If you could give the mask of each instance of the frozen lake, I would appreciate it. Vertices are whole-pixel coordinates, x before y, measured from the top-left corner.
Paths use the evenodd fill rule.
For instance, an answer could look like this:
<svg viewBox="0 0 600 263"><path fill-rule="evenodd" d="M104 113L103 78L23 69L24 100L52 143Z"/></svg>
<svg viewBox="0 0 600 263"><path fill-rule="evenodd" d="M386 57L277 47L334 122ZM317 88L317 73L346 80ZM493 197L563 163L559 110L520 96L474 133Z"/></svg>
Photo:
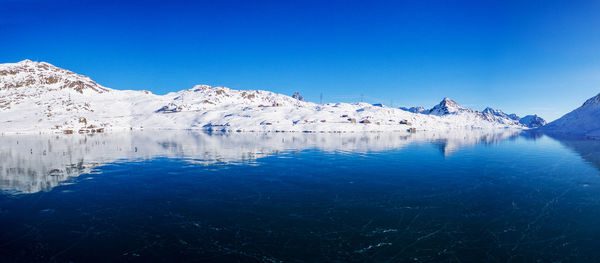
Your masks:
<svg viewBox="0 0 600 263"><path fill-rule="evenodd" d="M255 133L211 134L170 131L83 135L0 136L0 262L236 262L298 262L379 262L400 261L423 262L531 262L536 261L591 262L600 261L597 239L600 234L600 141L561 139L535 134L519 134L508 130L500 133L473 132L465 133L385 133L349 134Z"/></svg>

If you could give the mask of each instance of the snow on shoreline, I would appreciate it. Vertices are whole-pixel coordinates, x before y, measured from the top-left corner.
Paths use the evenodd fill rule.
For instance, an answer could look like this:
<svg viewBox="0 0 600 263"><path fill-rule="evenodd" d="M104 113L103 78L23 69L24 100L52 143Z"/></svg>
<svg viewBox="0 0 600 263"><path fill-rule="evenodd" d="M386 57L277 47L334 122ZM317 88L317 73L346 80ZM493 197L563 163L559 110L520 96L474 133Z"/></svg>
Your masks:
<svg viewBox="0 0 600 263"><path fill-rule="evenodd" d="M26 60L18 63L0 64L0 134L72 133L86 133L135 130L198 130L244 132L368 132L391 131L403 132L414 131L488 130L509 129L526 129L523 125L502 116L493 118L474 110L464 109L450 99L444 99L436 108L436 114L422 114L409 112L401 109L365 103L339 103L317 104L300 100L292 97L261 90L236 90L223 87L214 87L199 85L193 88L163 95L155 95L148 91L116 90L104 87L94 82L89 78L45 63Z"/></svg>

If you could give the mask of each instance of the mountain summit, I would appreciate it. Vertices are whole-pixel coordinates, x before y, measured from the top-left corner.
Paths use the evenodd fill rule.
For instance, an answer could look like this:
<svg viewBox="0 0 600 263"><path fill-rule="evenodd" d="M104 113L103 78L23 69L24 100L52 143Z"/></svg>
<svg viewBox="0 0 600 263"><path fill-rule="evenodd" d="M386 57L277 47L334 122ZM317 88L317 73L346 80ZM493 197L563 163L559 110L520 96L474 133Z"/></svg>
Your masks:
<svg viewBox="0 0 600 263"><path fill-rule="evenodd" d="M74 73L68 70L62 69L45 62L34 62L30 60L24 60L17 63L0 64L0 90L19 89L21 88L34 89L44 88L44 90L32 91L31 89L29 93L37 93L49 91L70 89L82 94L85 92L100 93L108 92L111 90L104 87L93 81L88 77Z"/></svg>
<svg viewBox="0 0 600 263"><path fill-rule="evenodd" d="M593 107L593 105L597 105L600 104L600 94L597 95L585 101L582 107Z"/></svg>
<svg viewBox="0 0 600 263"><path fill-rule="evenodd" d="M430 109L428 113L431 115L441 116L443 115L461 113L459 112L469 111L461 106L453 100L449 98L444 98L439 104Z"/></svg>
<svg viewBox="0 0 600 263"><path fill-rule="evenodd" d="M599 94L585 101L582 106L566 114L560 118L542 127L541 130L552 133L556 133L568 135L585 136L589 137L600 138L600 94Z"/></svg>

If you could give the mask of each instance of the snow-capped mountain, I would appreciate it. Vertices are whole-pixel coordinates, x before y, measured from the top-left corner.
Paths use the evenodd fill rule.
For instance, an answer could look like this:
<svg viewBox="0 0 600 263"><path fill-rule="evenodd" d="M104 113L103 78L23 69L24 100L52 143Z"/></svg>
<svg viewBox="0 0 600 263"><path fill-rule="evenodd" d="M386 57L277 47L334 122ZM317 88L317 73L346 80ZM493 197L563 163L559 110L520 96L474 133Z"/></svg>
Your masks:
<svg viewBox="0 0 600 263"><path fill-rule="evenodd" d="M495 109L488 107L482 111L483 114L493 116L506 118L513 119L508 116L510 115L508 115L502 111L498 109Z"/></svg>
<svg viewBox="0 0 600 263"><path fill-rule="evenodd" d="M542 118L536 115L528 115L522 118L515 114L506 114L500 110L494 109L487 107L482 113L486 119L504 124L519 125L519 124L529 128L538 128L545 125L546 121Z"/></svg>
<svg viewBox="0 0 600 263"><path fill-rule="evenodd" d="M400 109L410 112L415 113L423 113L428 111L428 110L422 107L412 107L408 108L404 107L400 107Z"/></svg>
<svg viewBox="0 0 600 263"><path fill-rule="evenodd" d="M518 118L519 124L520 123L530 128L538 128L543 126L547 124L547 122L542 118L536 115L528 115L524 117L519 119Z"/></svg>
<svg viewBox="0 0 600 263"><path fill-rule="evenodd" d="M484 118L490 121L511 125L519 125L518 118L519 117L513 114L512 113L512 117L509 115L500 110L488 107L482 111L482 114ZM514 119L517 118L517 120Z"/></svg>
<svg viewBox="0 0 600 263"><path fill-rule="evenodd" d="M444 98L440 103L428 111L428 114L432 115L441 116L451 114L465 113L466 112L471 113L475 113L476 111L469 109L464 108L457 103L451 99L447 98Z"/></svg>
<svg viewBox="0 0 600 263"><path fill-rule="evenodd" d="M580 107L566 114L560 118L542 127L541 130L546 132L566 134L568 135L585 136L597 138L600 138L600 94L599 94L589 99Z"/></svg>
<svg viewBox="0 0 600 263"><path fill-rule="evenodd" d="M0 64L0 133L75 132L101 132L109 130L156 129L202 129L236 131L321 131L325 132L342 131L405 131L409 129L424 130L522 128L519 124L487 120L480 112L464 108L449 99L445 99L426 114L417 114L381 105L377 106L366 103L337 103L319 104L303 101L299 95L292 97L261 90L240 90L202 85L189 89L162 95L156 95L146 91L117 90L104 87L86 77L44 62L33 62L28 60L17 63Z"/></svg>
<svg viewBox="0 0 600 263"><path fill-rule="evenodd" d="M116 90L104 87L93 81L88 77L74 73L70 71L56 67L48 63L27 60L17 63L0 64L0 132L16 132L57 131L102 131L107 128L122 127L130 127L130 120L138 114L154 108L161 104L156 102L158 96L146 91L128 91Z"/></svg>
<svg viewBox="0 0 600 263"><path fill-rule="evenodd" d="M515 120L519 120L520 118L519 116L513 113L514 114L508 114L507 116L511 119Z"/></svg>
<svg viewBox="0 0 600 263"><path fill-rule="evenodd" d="M400 107L400 109L410 112L440 116L455 115L461 114L472 115L478 118L481 118L490 122L497 123L503 125L518 126L520 125L529 128L537 128L546 124L545 120L536 115L529 115L522 119L515 114L507 114L500 110L488 107L481 112L472 109L468 109L461 106L453 100L445 97L439 104L428 110L422 107L414 107L408 108L404 107Z"/></svg>

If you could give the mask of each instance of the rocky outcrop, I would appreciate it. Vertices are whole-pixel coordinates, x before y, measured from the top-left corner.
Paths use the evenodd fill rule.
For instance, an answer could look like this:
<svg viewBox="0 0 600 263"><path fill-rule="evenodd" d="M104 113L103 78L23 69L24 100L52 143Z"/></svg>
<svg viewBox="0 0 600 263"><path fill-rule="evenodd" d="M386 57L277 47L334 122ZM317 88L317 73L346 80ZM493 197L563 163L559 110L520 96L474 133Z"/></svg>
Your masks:
<svg viewBox="0 0 600 263"><path fill-rule="evenodd" d="M400 109L410 112L415 113L423 113L428 111L428 110L422 107L412 107L408 108L404 107L400 107Z"/></svg>
<svg viewBox="0 0 600 263"><path fill-rule="evenodd" d="M294 95L293 93L292 98L296 99L300 101L305 101L305 100L302 95L298 92L294 92Z"/></svg>

